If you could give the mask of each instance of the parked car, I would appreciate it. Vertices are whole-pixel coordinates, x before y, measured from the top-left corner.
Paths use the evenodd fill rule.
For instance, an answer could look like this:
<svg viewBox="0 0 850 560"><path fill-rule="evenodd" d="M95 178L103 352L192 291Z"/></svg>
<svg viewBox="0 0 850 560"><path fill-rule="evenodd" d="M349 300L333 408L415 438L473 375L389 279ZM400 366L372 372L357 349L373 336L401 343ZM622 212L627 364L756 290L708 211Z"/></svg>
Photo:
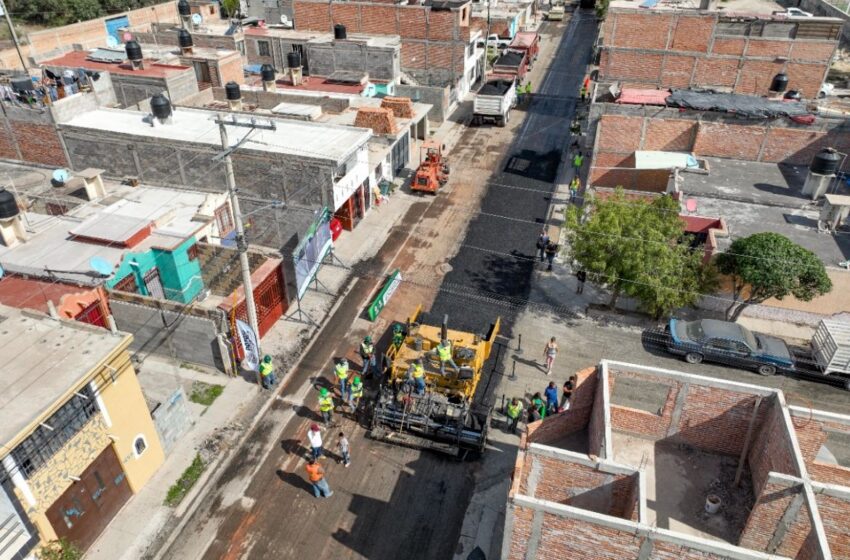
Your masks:
<svg viewBox="0 0 850 560"><path fill-rule="evenodd" d="M798 8L790 7L783 11L777 11L773 12L773 15L784 16L784 17L795 18L804 17L809 18L814 17L812 13L807 12Z"/></svg>
<svg viewBox="0 0 850 560"><path fill-rule="evenodd" d="M668 326L669 338L667 342L667 352L683 356L688 363L695 364L705 361L718 362L740 368L754 370L765 376L773 375L780 370L790 370L794 368L794 359L786 343L781 339L763 334L752 332L741 325L732 322L709 319L686 321L671 319Z"/></svg>

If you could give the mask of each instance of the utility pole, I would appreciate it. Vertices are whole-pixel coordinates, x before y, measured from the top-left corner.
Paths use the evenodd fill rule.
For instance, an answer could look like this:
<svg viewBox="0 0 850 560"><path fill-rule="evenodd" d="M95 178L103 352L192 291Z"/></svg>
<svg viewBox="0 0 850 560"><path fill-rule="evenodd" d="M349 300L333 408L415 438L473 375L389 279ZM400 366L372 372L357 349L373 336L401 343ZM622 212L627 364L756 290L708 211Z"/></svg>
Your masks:
<svg viewBox="0 0 850 560"><path fill-rule="evenodd" d="M223 153L213 158L224 160L227 185L236 231L236 243L239 254L244 292L249 323L256 336L258 347L258 355L260 354L259 343L260 339L257 314L252 285L247 243L245 239L243 222L239 204L231 154L242 145L256 129L276 130L274 122L270 121L266 124L257 123L254 119L247 121L238 121L235 116L227 120L223 115L217 115L216 122L219 126ZM226 125L248 128L248 133L233 147L229 146L227 130ZM258 371L257 376L258 384L261 380Z"/></svg>
<svg viewBox="0 0 850 560"><path fill-rule="evenodd" d="M10 30L11 36L16 50L21 62L24 72L28 74L28 68L24 57L20 48L19 41L15 30L13 24L10 13L7 9L3 0L0 0L0 10L2 10Z"/></svg>

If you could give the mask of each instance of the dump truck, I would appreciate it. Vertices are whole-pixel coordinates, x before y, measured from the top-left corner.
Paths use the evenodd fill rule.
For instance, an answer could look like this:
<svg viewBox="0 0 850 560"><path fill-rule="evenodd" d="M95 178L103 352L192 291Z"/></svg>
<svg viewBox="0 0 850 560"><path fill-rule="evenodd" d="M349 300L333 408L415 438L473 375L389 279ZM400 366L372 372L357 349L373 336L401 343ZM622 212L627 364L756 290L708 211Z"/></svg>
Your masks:
<svg viewBox="0 0 850 560"><path fill-rule="evenodd" d="M385 382L376 397L369 434L373 439L419 449L429 449L454 456L465 457L470 452L480 454L485 448L493 406L475 401L477 390L500 327L500 317L485 332L480 334L449 329L447 315L438 323L423 312L421 304L405 322L395 324L393 342L384 355ZM434 348L444 339L451 341L453 359L460 371L447 366L444 374L440 374L440 364ZM423 360L426 388L423 394L417 394L409 378L410 365L419 358Z"/></svg>
<svg viewBox="0 0 850 560"><path fill-rule="evenodd" d="M558 4L551 7L549 11L546 14L546 19L550 21L562 21L565 16L565 9L563 5Z"/></svg>
<svg viewBox="0 0 850 560"><path fill-rule="evenodd" d="M522 83L528 71L529 63L526 51L508 48L493 62L492 69L492 76L488 76L488 79L492 77L515 77L518 83Z"/></svg>
<svg viewBox="0 0 850 560"><path fill-rule="evenodd" d="M527 31L523 31L517 33L508 47L510 50L525 51L527 60L528 67L529 71L538 57L539 51L539 44L540 40L539 35L535 32Z"/></svg>
<svg viewBox="0 0 850 560"><path fill-rule="evenodd" d="M490 121L494 122L497 126L504 127L509 120L511 109L517 105L516 82L515 78L489 78L476 93L473 102L473 114L472 125L479 125Z"/></svg>

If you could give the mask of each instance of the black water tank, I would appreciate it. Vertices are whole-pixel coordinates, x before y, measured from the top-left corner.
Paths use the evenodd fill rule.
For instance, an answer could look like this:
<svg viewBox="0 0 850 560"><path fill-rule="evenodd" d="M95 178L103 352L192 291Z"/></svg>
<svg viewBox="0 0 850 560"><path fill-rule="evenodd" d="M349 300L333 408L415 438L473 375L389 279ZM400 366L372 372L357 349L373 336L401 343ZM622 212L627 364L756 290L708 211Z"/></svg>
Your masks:
<svg viewBox="0 0 850 560"><path fill-rule="evenodd" d="M178 29L178 43L181 48L188 48L193 46L193 39L191 35L187 30L183 29Z"/></svg>
<svg viewBox="0 0 850 560"><path fill-rule="evenodd" d="M839 167L841 160L841 155L835 150L831 148L825 148L816 154L810 165L810 172L822 175L831 175L835 174Z"/></svg>
<svg viewBox="0 0 850 560"><path fill-rule="evenodd" d="M18 92L26 92L30 91L34 89L32 79L28 76L13 77L10 82L13 91Z"/></svg>
<svg viewBox="0 0 850 560"><path fill-rule="evenodd" d="M787 89L789 81L788 76L784 73L780 73L773 77L770 88L770 91L775 92L783 92Z"/></svg>
<svg viewBox="0 0 850 560"><path fill-rule="evenodd" d="M263 82L275 81L276 77L275 69L272 65L268 64L263 64L261 68L261 78Z"/></svg>
<svg viewBox="0 0 850 560"><path fill-rule="evenodd" d="M239 84L233 81L232 81L225 84L225 89L226 99L231 100L237 100L241 99L241 89Z"/></svg>
<svg viewBox="0 0 850 560"><path fill-rule="evenodd" d="M797 90L788 90L783 96L784 99L789 100L795 100L799 101L803 98L802 97L801 93Z"/></svg>
<svg viewBox="0 0 850 560"><path fill-rule="evenodd" d="M287 62L288 68L301 68L301 54L295 51L287 53Z"/></svg>
<svg viewBox="0 0 850 560"><path fill-rule="evenodd" d="M335 24L334 27L334 38L337 40L343 40L347 38L347 33L345 25L341 24Z"/></svg>
<svg viewBox="0 0 850 560"><path fill-rule="evenodd" d="M191 14L191 9L188 0L179 0L177 4L178 12L181 16L187 16Z"/></svg>
<svg viewBox="0 0 850 560"><path fill-rule="evenodd" d="M18 215L19 211L14 195L3 187L0 191L0 219L6 219L14 217Z"/></svg>
<svg viewBox="0 0 850 560"><path fill-rule="evenodd" d="M131 40L126 43L125 48L126 53L129 60L134 61L138 61L143 60L143 55L141 47L135 40Z"/></svg>
<svg viewBox="0 0 850 560"><path fill-rule="evenodd" d="M150 105L151 111L155 117L161 120L167 119L172 114L172 110L170 102L163 94L157 94L151 98Z"/></svg>

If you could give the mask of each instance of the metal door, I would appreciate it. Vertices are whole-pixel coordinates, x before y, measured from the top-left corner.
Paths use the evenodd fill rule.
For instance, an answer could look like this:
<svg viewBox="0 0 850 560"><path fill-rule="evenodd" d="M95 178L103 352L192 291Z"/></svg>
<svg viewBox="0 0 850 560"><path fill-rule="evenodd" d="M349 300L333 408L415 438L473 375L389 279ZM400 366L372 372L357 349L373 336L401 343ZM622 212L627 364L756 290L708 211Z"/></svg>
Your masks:
<svg viewBox="0 0 850 560"><path fill-rule="evenodd" d="M75 320L86 323L102 327L107 329L107 323L105 315L102 308L100 300L98 299L92 303L75 316Z"/></svg>
<svg viewBox="0 0 850 560"><path fill-rule="evenodd" d="M253 288L260 337L264 336L281 316L287 311L288 306L286 301L281 267L277 268ZM239 304L235 314L236 318L248 323L247 310L244 298ZM234 337L235 352L238 359L243 358L243 350L239 341L238 337Z"/></svg>
<svg viewBox="0 0 850 560"><path fill-rule="evenodd" d="M59 537L64 537L84 550L88 548L131 496L131 491L117 456L111 446L103 451L79 477L47 510L46 517Z"/></svg>
<svg viewBox="0 0 850 560"><path fill-rule="evenodd" d="M120 43L124 42L121 34L119 30L122 28L129 28L130 26L129 18L126 15L114 18L105 21L107 34L112 36Z"/></svg>
<svg viewBox="0 0 850 560"><path fill-rule="evenodd" d="M149 296L166 300L158 269L154 267L144 275L144 283Z"/></svg>

